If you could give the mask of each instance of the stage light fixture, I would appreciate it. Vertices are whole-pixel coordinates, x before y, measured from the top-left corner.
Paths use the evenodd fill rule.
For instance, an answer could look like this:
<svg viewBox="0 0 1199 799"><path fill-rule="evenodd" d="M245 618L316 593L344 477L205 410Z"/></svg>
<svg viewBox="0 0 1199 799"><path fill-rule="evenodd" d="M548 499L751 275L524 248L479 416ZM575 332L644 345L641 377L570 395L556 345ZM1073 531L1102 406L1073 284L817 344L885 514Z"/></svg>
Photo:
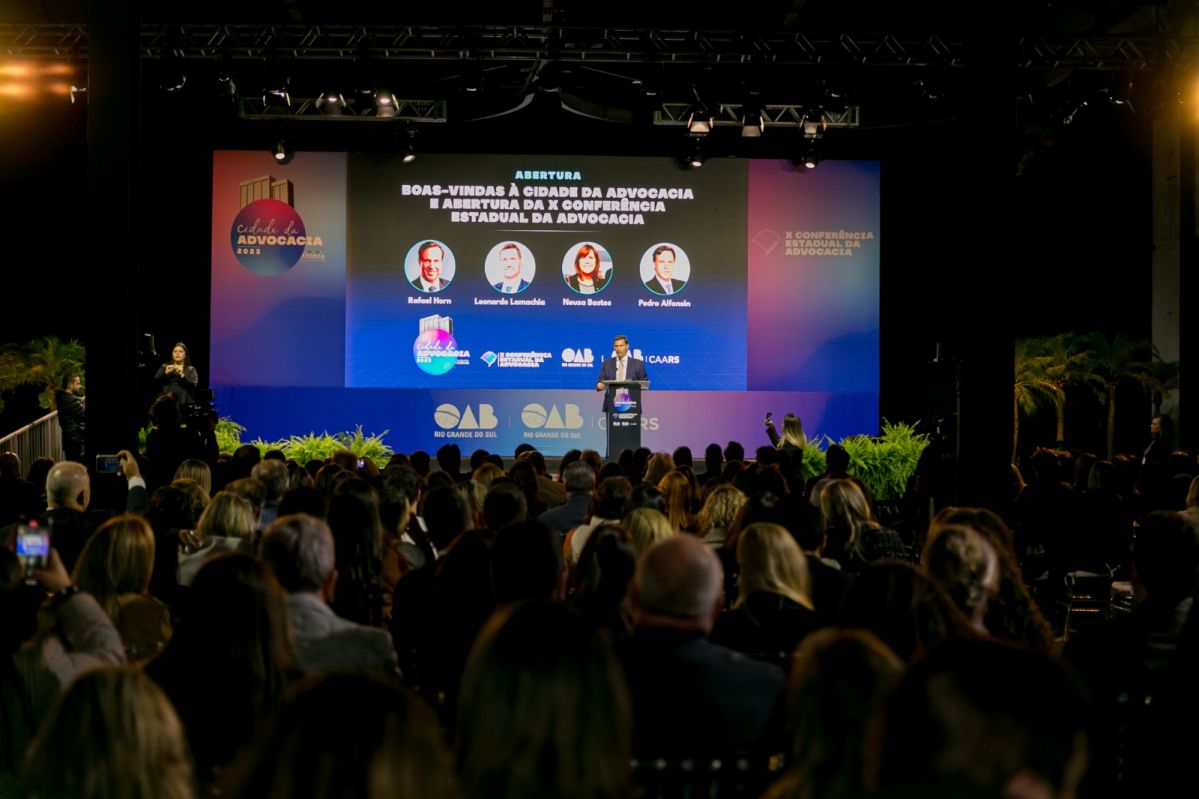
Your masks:
<svg viewBox="0 0 1199 799"><path fill-rule="evenodd" d="M319 111L323 114L332 116L345 114L346 108L346 102L344 97L340 92L334 91L322 92L315 103Z"/></svg>
<svg viewBox="0 0 1199 799"><path fill-rule="evenodd" d="M813 139L805 142L800 158L796 163L806 169L810 170L816 168L822 160L821 148L819 143Z"/></svg>
<svg viewBox="0 0 1199 799"><path fill-rule="evenodd" d="M281 138L273 145L271 152L278 165L286 165L290 163L294 156L294 150L285 138Z"/></svg>
<svg viewBox="0 0 1199 799"><path fill-rule="evenodd" d="M706 160L702 138L698 137L689 137L690 139L688 150L685 161L690 168L695 169L702 167Z"/></svg>
<svg viewBox="0 0 1199 799"><path fill-rule="evenodd" d="M712 113L702 106L694 106L689 115L687 126L689 135L694 136L701 136L709 134L714 123Z"/></svg>
<svg viewBox="0 0 1199 799"><path fill-rule="evenodd" d="M397 116L398 112L398 104L394 95L390 90L383 88L379 88L374 91L373 96L375 107L375 116L379 118L393 118Z"/></svg>
<svg viewBox="0 0 1199 799"><path fill-rule="evenodd" d="M764 119L760 111L756 110L747 110L744 114L742 120L742 137L753 138L759 137L763 134L765 127Z"/></svg>
<svg viewBox="0 0 1199 799"><path fill-rule="evenodd" d="M269 111L273 110L275 111L290 112L291 106L291 100L286 84L274 88L264 89L262 100L264 107Z"/></svg>
<svg viewBox="0 0 1199 799"><path fill-rule="evenodd" d="M416 128L409 127L400 135L403 142L402 151L402 163L407 164L413 163L416 159L417 155L414 143L416 135Z"/></svg>

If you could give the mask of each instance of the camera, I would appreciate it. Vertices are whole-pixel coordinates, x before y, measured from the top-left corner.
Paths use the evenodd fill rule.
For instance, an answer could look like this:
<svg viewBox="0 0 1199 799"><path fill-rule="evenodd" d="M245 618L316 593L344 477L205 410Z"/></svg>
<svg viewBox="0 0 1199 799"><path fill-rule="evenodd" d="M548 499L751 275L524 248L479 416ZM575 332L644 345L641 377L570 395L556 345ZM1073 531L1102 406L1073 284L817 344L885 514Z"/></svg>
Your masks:
<svg viewBox="0 0 1199 799"><path fill-rule="evenodd" d="M16 537L16 552L28 585L37 583L30 576L33 570L44 569L48 562L50 550L50 532L48 528L39 527L35 524L19 525Z"/></svg>
<svg viewBox="0 0 1199 799"><path fill-rule="evenodd" d="M99 474L116 474L121 472L121 463L120 456L115 454L108 455L97 455L95 461L95 471Z"/></svg>
<svg viewBox="0 0 1199 799"><path fill-rule="evenodd" d="M366 463L364 458L359 458L357 461L357 467L360 471L365 468Z"/></svg>

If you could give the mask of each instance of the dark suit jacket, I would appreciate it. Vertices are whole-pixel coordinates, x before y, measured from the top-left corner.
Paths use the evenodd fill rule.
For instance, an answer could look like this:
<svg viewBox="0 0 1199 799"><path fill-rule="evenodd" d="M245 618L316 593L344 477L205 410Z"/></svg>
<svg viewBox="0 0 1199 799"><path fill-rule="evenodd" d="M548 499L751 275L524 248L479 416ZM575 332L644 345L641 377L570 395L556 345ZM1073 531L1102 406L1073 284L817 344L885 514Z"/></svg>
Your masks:
<svg viewBox="0 0 1199 799"><path fill-rule="evenodd" d="M645 369L644 362L627 355L625 380L648 380ZM617 358L609 358L603 362L597 382L615 380L617 376ZM609 411L609 404L606 391L603 407L604 412Z"/></svg>
<svg viewBox="0 0 1199 799"><path fill-rule="evenodd" d="M437 292L445 288L449 285L449 281L443 278L439 278L437 282ZM424 292L419 277L417 279L410 281L411 285L418 290ZM430 291L425 293L431 293Z"/></svg>
<svg viewBox="0 0 1199 799"><path fill-rule="evenodd" d="M524 292L523 291L530 286L530 282L522 278L519 283L516 293ZM495 284L492 284L493 288L502 292L503 288L503 283L502 281Z"/></svg>
<svg viewBox="0 0 1199 799"><path fill-rule="evenodd" d="M782 746L784 673L774 666L756 661L710 642L701 633L640 627L622 647L622 659L628 678L633 711L634 731L633 751L636 756L694 756L702 754L725 754L744 750L777 751Z"/></svg>
<svg viewBox="0 0 1199 799"><path fill-rule="evenodd" d="M661 296L665 296L662 290L662 287L656 277L644 284L645 288L655 294ZM686 281L683 281L671 278L671 293L672 295L682 290L686 285Z"/></svg>

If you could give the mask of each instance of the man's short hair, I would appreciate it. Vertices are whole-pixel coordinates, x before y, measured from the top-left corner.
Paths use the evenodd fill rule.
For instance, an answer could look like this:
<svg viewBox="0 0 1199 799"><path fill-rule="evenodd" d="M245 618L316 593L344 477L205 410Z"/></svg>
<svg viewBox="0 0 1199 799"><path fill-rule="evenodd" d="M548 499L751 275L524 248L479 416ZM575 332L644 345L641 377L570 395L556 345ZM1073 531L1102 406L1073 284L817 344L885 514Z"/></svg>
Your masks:
<svg viewBox="0 0 1199 799"><path fill-rule="evenodd" d="M60 506L75 502L79 499L80 495L89 489L90 481L86 468L81 464L70 461L64 461L56 464L52 467L46 478L46 493L48 503L54 506Z"/></svg>
<svg viewBox="0 0 1199 799"><path fill-rule="evenodd" d="M421 243L418 249L418 261L422 258L425 251L434 247L440 249L444 259L444 248L438 243L434 241L426 241Z"/></svg>
<svg viewBox="0 0 1199 799"><path fill-rule="evenodd" d="M277 503L288 488L289 478L288 470L285 462L272 459L266 459L255 465L251 471L251 477L261 481L266 491L265 502L270 503Z"/></svg>
<svg viewBox="0 0 1199 799"><path fill-rule="evenodd" d="M266 500L267 492L266 486L262 481L252 477L246 477L229 482L224 489L245 499L249 502L256 516L260 513Z"/></svg>
<svg viewBox="0 0 1199 799"><path fill-rule="evenodd" d="M60 388L63 390L67 390L75 378L79 377L78 373L73 371L64 372L60 382Z"/></svg>
<svg viewBox="0 0 1199 799"><path fill-rule="evenodd" d="M512 523L526 520L528 515L527 498L519 485L509 478L498 478L492 482L484 499L483 512L485 523L489 529L497 531Z"/></svg>
<svg viewBox="0 0 1199 799"><path fill-rule="evenodd" d="M570 493L589 493L594 489L596 476L590 466L580 461L575 461L568 466L563 473L562 480L566 491Z"/></svg>
<svg viewBox="0 0 1199 799"><path fill-rule="evenodd" d="M677 261L677 254L673 247L666 245L662 245L654 249L652 256L652 260L656 261L662 253L669 252Z"/></svg>
<svg viewBox="0 0 1199 799"><path fill-rule="evenodd" d="M745 452L744 447L740 442L734 441L729 441L724 450L724 460L728 462L745 460Z"/></svg>
<svg viewBox="0 0 1199 799"><path fill-rule="evenodd" d="M615 336L614 335L613 344L620 341L624 341L627 345L628 341L628 336L621 334L619 334Z"/></svg>
<svg viewBox="0 0 1199 799"><path fill-rule="evenodd" d="M333 571L335 564L335 553L333 536L326 522L307 514L296 514L279 518L267 527L260 546L261 559L271 568L281 585L290 593L319 590Z"/></svg>
<svg viewBox="0 0 1199 799"><path fill-rule="evenodd" d="M681 619L703 619L713 613L722 588L722 572L720 563L712 550L695 536L674 535L651 546L641 557L636 570L637 605L644 610L656 614Z"/></svg>

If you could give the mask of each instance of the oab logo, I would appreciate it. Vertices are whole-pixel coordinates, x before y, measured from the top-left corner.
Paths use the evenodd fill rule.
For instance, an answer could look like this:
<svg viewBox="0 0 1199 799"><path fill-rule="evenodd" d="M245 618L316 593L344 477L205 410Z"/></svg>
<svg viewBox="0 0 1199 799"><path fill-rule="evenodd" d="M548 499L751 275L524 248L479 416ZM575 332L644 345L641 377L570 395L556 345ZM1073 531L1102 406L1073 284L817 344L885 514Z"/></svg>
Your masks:
<svg viewBox="0 0 1199 799"><path fill-rule="evenodd" d="M539 403L530 403L523 407L521 416L522 421L527 428L534 429L559 430L577 430L583 426L584 422L578 405L570 403L564 404L564 413L556 406L552 406L548 409Z"/></svg>
<svg viewBox="0 0 1199 799"><path fill-rule="evenodd" d="M437 425L444 430L491 430L497 428L498 420L494 413L494 407L489 404L480 404L473 408L468 405L461 410L455 405L447 403L437 407L434 412L434 420Z"/></svg>
<svg viewBox="0 0 1199 799"><path fill-rule="evenodd" d="M562 365L567 366L581 367L593 365L595 359L591 348L568 348L563 349L561 355Z"/></svg>

